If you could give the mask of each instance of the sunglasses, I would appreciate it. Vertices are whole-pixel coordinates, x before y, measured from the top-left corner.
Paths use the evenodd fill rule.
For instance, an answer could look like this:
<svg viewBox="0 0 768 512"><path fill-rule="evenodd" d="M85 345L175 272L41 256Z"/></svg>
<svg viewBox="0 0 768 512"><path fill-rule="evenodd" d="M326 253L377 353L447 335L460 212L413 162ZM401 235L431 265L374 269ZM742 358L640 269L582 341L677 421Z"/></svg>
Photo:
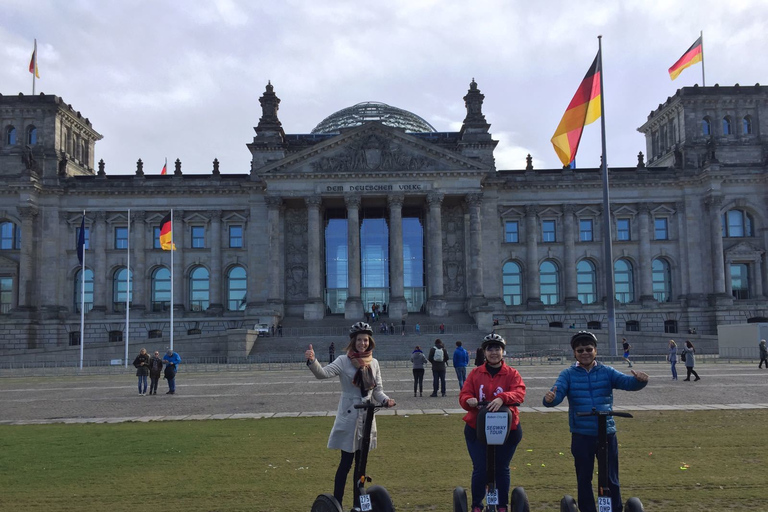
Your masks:
<svg viewBox="0 0 768 512"><path fill-rule="evenodd" d="M580 354L585 352L587 353L591 353L595 350L594 349L593 347L584 347L580 348L574 349L576 350L574 351Z"/></svg>

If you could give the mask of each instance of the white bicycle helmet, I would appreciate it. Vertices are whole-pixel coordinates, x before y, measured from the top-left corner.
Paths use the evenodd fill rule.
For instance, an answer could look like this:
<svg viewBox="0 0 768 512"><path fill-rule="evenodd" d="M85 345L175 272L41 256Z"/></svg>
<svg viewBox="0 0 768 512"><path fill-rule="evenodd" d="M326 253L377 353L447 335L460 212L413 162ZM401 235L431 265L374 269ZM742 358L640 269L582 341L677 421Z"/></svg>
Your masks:
<svg viewBox="0 0 768 512"><path fill-rule="evenodd" d="M488 346L492 345L496 345L500 346L504 351L506 348L506 343L505 339L501 336L495 333L487 334L484 338L481 346L484 351Z"/></svg>
<svg viewBox="0 0 768 512"><path fill-rule="evenodd" d="M358 334L367 334L371 336L373 335L373 331L370 325L366 323L361 321L354 324L350 327L349 334L350 338L354 337Z"/></svg>

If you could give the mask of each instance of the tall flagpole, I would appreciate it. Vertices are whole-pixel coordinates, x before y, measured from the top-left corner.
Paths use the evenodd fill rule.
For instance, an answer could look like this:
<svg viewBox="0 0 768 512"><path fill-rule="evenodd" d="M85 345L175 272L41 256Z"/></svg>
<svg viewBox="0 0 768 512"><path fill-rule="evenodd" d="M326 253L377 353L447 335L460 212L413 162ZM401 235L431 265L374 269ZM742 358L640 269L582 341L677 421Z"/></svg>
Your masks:
<svg viewBox="0 0 768 512"><path fill-rule="evenodd" d="M33 68L32 70L33 80L32 94L34 97L35 93L35 82L37 71L37 49L36 38L34 39L33 62Z"/></svg>
<svg viewBox="0 0 768 512"><path fill-rule="evenodd" d="M173 351L174 333L174 262L174 258L175 246L173 238L174 227L173 218L173 209L171 209L171 272L171 286L170 321L170 350Z"/></svg>
<svg viewBox="0 0 768 512"><path fill-rule="evenodd" d="M703 35L703 31L704 30L700 31L701 44L702 70L702 87L706 87L705 79L704 58L704 50Z"/></svg>
<svg viewBox="0 0 768 512"><path fill-rule="evenodd" d="M131 277L130 254L131 211L129 207L128 212L127 243L127 266L126 281L127 285L126 290L126 303L125 338L125 354L124 363L126 369L128 366L129 336L130 309L131 287Z"/></svg>
<svg viewBox="0 0 768 512"><path fill-rule="evenodd" d="M602 36L598 36L599 51L601 120L602 150L602 162L603 208L603 228L605 280L606 286L606 299L608 320L609 344L612 356L618 355L615 319L615 300L611 229L611 218L609 194L609 187L607 163L605 120L606 116L604 102L605 97L603 83L604 70L602 63L602 49L601 40Z"/></svg>
<svg viewBox="0 0 768 512"><path fill-rule="evenodd" d="M86 262L86 247L84 242L82 249L81 280L81 311L80 334L80 358L79 365L81 371L83 367L84 347L84 330L85 298L85 284ZM84 230L85 226L84 222L85 218L85 210L83 210L83 218L82 229ZM82 234L84 239L84 231Z"/></svg>

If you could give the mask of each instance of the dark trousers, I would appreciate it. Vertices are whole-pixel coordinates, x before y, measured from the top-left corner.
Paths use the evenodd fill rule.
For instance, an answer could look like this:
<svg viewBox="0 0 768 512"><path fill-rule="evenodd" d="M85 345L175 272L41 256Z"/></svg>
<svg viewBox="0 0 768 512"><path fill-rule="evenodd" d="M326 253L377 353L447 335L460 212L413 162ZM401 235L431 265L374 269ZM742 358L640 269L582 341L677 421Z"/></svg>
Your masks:
<svg viewBox="0 0 768 512"><path fill-rule="evenodd" d="M433 393L435 396L438 392L438 385L440 385L442 395L446 395L446 369L438 370L432 369L433 377Z"/></svg>
<svg viewBox="0 0 768 512"><path fill-rule="evenodd" d="M423 380L425 371L422 367L422 369L413 369L414 385L414 393L419 392L419 393L423 392Z"/></svg>
<svg viewBox="0 0 768 512"><path fill-rule="evenodd" d="M159 374L154 376L150 374L150 393L156 392L157 390L160 377Z"/></svg>
<svg viewBox="0 0 768 512"><path fill-rule="evenodd" d="M592 485L595 461L598 450L598 437L572 433L571 451L574 459L578 491L578 507L580 512L596 512L596 505ZM622 512L623 508L621 498L618 471L618 446L615 434L609 434L607 452L607 473L613 508L613 512Z"/></svg>
<svg viewBox="0 0 768 512"><path fill-rule="evenodd" d="M355 477L352 485L356 485L358 480L357 469L358 468L361 454L360 449L353 453L341 450L341 459L335 476L334 489L334 496L341 506L344 494L344 490L348 474L354 459L355 467Z"/></svg>
<svg viewBox="0 0 768 512"><path fill-rule="evenodd" d="M464 430L467 448L473 464L471 487L472 502L470 507L482 507L482 502L485 495L487 480L487 445L478 440L476 431L467 424ZM495 466L494 470L499 499L499 507L508 505L510 486L510 463L517 447L522 438L522 428L519 424L517 429L510 432L505 444L496 447Z"/></svg>
<svg viewBox="0 0 768 512"><path fill-rule="evenodd" d="M698 379L700 378L696 372L693 368L694 367L686 366L687 376L685 380L690 380L691 375L693 374L696 379Z"/></svg>
<svg viewBox="0 0 768 512"><path fill-rule="evenodd" d="M765 363L767 369L768 367L768 358L762 358L760 359L759 368L762 368L763 363Z"/></svg>

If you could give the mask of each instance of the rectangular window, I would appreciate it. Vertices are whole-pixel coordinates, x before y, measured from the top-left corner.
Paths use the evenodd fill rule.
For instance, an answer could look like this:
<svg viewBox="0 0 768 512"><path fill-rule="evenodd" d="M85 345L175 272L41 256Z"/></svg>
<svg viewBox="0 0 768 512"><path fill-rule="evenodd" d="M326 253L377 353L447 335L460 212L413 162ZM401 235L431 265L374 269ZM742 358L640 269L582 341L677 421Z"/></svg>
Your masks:
<svg viewBox="0 0 768 512"><path fill-rule="evenodd" d="M229 226L229 248L243 248L243 227L239 225L234 226Z"/></svg>
<svg viewBox="0 0 768 512"><path fill-rule="evenodd" d="M542 220L542 242L547 243L551 243L556 241L556 221L552 220Z"/></svg>
<svg viewBox="0 0 768 512"><path fill-rule="evenodd" d="M666 240L669 238L668 235L667 218L657 218L654 220L655 234L655 240Z"/></svg>
<svg viewBox="0 0 768 512"><path fill-rule="evenodd" d="M579 220L580 234L580 241L585 242L593 241L593 221L590 219Z"/></svg>
<svg viewBox="0 0 768 512"><path fill-rule="evenodd" d="M153 228L153 248L156 249L160 249L162 248L160 242L160 233L161 227L157 226Z"/></svg>
<svg viewBox="0 0 768 512"><path fill-rule="evenodd" d="M114 249L128 249L128 227L116 227L114 233L115 233L114 242Z"/></svg>
<svg viewBox="0 0 768 512"><path fill-rule="evenodd" d="M84 234L84 246L85 250L90 250L90 229L86 227ZM75 249L77 249L77 245L79 241L80 233L80 227L77 226L75 236Z"/></svg>
<svg viewBox="0 0 768 512"><path fill-rule="evenodd" d="M630 227L630 219L617 219L617 241L627 241L631 240Z"/></svg>
<svg viewBox="0 0 768 512"><path fill-rule="evenodd" d="M517 221L505 221L505 243L519 243L519 225Z"/></svg>
<svg viewBox="0 0 768 512"><path fill-rule="evenodd" d="M205 228L201 226L193 226L191 229L192 240L191 247L194 248L205 248Z"/></svg>
<svg viewBox="0 0 768 512"><path fill-rule="evenodd" d="M13 277L0 277L0 313L5 314L9 313L13 306Z"/></svg>

